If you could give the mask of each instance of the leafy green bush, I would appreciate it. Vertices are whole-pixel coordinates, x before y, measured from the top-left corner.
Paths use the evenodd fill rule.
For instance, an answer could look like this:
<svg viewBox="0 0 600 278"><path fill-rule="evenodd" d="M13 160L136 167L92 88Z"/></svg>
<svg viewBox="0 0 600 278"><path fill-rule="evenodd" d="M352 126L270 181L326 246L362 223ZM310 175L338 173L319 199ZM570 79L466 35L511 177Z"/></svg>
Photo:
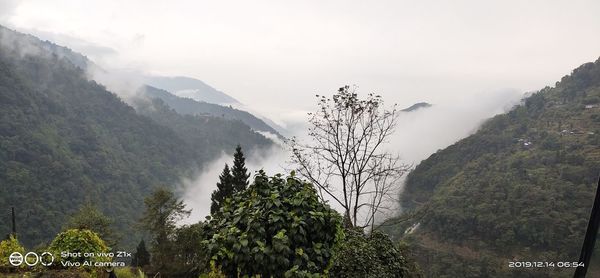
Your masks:
<svg viewBox="0 0 600 278"><path fill-rule="evenodd" d="M254 183L246 190L226 200L216 217L209 222L214 235L207 243L214 263L219 266L222 272L228 276L247 275L259 275L263 277L304 276L313 276L325 272L330 264L334 249L343 235L341 231L341 218L339 214L318 200L317 192L311 184L300 181L292 175L285 180L280 174L270 178L262 170L255 177Z"/></svg>
<svg viewBox="0 0 600 278"><path fill-rule="evenodd" d="M59 261L77 262L83 264L85 261L90 262L101 262L110 261L109 257L98 256L99 253L105 253L109 251L109 249L101 238L95 233L89 230L69 229L69 230L59 233L52 242L48 249L54 254L57 263ZM82 255L77 257L72 256L66 257L61 257L62 252L79 253ZM84 257L84 253L93 253L94 257Z"/></svg>
<svg viewBox="0 0 600 278"><path fill-rule="evenodd" d="M345 231L345 239L335 257L330 273L332 277L371 277L375 278L416 277L422 277L421 273L416 264L409 259L402 253L401 249L392 242L388 236L378 231L374 231L368 236L363 233L361 229L349 229Z"/></svg>
<svg viewBox="0 0 600 278"><path fill-rule="evenodd" d="M14 252L18 252L22 254L23 255L25 255L25 249L13 235L12 234L9 238L0 242L0 266L8 266L10 265L9 260L9 256Z"/></svg>

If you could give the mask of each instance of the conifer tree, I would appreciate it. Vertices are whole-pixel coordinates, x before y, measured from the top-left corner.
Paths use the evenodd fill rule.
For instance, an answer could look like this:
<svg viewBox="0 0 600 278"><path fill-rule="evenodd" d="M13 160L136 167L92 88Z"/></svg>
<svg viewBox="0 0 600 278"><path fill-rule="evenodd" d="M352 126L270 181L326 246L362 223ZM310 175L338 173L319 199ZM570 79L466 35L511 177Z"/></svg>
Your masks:
<svg viewBox="0 0 600 278"><path fill-rule="evenodd" d="M147 250L143 238L138 245L136 251L136 252L133 256L132 261L132 265L136 267L143 267L150 264L150 254Z"/></svg>
<svg viewBox="0 0 600 278"><path fill-rule="evenodd" d="M234 157L234 161L232 169L232 174L233 180L232 182L235 193L243 191L246 189L249 183L249 179L250 175L247 168L245 166L245 158L240 145L238 145L235 152Z"/></svg>
<svg viewBox="0 0 600 278"><path fill-rule="evenodd" d="M226 198L233 196L234 191L232 183L233 177L230 170L228 165L226 163L223 171L219 177L219 181L217 184L217 189L212 193L211 198L212 203L211 204L211 214L214 214L219 211L220 208L223 204Z"/></svg>

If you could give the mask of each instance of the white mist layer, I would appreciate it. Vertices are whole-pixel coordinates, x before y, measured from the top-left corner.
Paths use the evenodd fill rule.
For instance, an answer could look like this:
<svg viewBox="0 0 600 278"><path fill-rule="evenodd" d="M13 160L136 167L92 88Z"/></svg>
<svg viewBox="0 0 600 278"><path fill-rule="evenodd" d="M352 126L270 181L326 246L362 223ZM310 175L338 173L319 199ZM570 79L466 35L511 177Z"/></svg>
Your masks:
<svg viewBox="0 0 600 278"><path fill-rule="evenodd" d="M192 179L183 179L181 183L181 190L183 191L182 198L188 209L192 209L190 217L186 219L182 220L180 224L189 224L204 220L206 216L210 214L211 197L211 193L218 188L216 185L219 180L219 176L223 170L226 163L231 167L233 163L233 156L223 153L220 157L208 164L197 176ZM265 152L251 151L245 153L246 161L246 166L251 174L250 179L252 183L254 175L260 170L264 170L270 176L280 173L286 175L285 164L289 158L289 154L279 144L274 144L270 149Z"/></svg>
<svg viewBox="0 0 600 278"><path fill-rule="evenodd" d="M503 90L475 96L456 97L453 101L434 103L432 107L420 109L412 112L400 112L398 125L395 132L384 149L391 152L400 154L402 162L414 166L438 150L442 149L475 132L484 121L496 115L507 111L521 100L522 94L513 90ZM194 223L204 219L210 212L210 195L216 188L216 183L225 163L232 164L233 158L227 155L223 155L208 165L203 172L193 179L187 179L182 182L184 191L183 198L188 207L193 209L191 217L183 223ZM269 176L277 173L288 174L286 170L294 167L289 164L291 154L284 146L282 141L272 134L260 133L276 142L275 146L262 156L255 152L247 154L247 166L253 174L260 169L264 169ZM400 211L398 200L404 185L405 176L399 182L398 189L389 196L384 205L387 209L380 212L376 218L376 224L388 218L397 215ZM294 130L300 140L306 140L306 126ZM341 207L332 198L325 196L331 207L342 213ZM359 220L366 215L363 211ZM336 193L342 190L337 188Z"/></svg>

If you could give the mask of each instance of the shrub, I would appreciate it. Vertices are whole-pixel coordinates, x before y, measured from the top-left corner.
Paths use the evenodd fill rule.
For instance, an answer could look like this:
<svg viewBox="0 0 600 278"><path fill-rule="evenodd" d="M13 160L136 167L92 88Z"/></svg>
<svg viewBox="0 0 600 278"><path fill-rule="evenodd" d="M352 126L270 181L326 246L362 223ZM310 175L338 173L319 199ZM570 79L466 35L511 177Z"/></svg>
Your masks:
<svg viewBox="0 0 600 278"><path fill-rule="evenodd" d="M100 253L107 253L109 249L101 238L95 233L89 230L70 229L66 231L59 233L52 242L48 249L55 255L55 262L66 261L73 262L77 262L82 264L86 261L91 263L96 262L101 262L110 261L110 258L96 255ZM81 253L81 257L61 257L61 252L77 253ZM83 253L91 253L96 254L92 257L84 257Z"/></svg>
<svg viewBox="0 0 600 278"><path fill-rule="evenodd" d="M300 181L292 175L285 180L279 175L270 178L262 170L255 177L254 183L246 190L226 200L216 217L209 222L214 233L208 244L213 260L227 277L242 275L267 277L300 276L312 276L324 273L330 264L334 249L341 236L341 218L338 213L319 201L316 190L311 184Z"/></svg>
<svg viewBox="0 0 600 278"><path fill-rule="evenodd" d="M363 233L361 229L347 229L345 232L345 239L335 257L330 273L331 277L371 277L376 278L417 277L422 276L415 263L410 260L404 255L399 247L394 245L388 236L378 231L374 231L368 236Z"/></svg>
<svg viewBox="0 0 600 278"><path fill-rule="evenodd" d="M24 257L25 253L25 250L23 246L18 241L15 236L11 235L10 234L9 238L0 242L0 266L12 266L9 262L9 256L14 252L18 252L22 254Z"/></svg>

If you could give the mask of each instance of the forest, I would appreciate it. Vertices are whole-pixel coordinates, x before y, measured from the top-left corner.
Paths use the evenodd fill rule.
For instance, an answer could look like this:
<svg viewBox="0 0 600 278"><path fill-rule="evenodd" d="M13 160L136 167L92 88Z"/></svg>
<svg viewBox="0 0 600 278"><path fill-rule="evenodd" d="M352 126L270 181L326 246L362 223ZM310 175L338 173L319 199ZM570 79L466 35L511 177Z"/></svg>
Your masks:
<svg viewBox="0 0 600 278"><path fill-rule="evenodd" d="M547 87L525 98L508 113L495 116L484 123L476 133L432 155L421 163L408 175L405 190L401 197L401 205L405 214L381 226L395 238L411 241L419 254L419 263L432 266L426 269L428 276L443 277L469 277L515 275L551 276L570 277L573 270L541 270L520 272L504 267L508 261L522 260L561 261L577 261L583 240L594 198L600 165L600 59L592 63L583 64L551 87ZM413 232L405 233L411 227L416 227ZM599 263L600 257L596 256L595 265Z"/></svg>
<svg viewBox="0 0 600 278"><path fill-rule="evenodd" d="M3 28L0 33L3 43L0 48L0 156L0 207L7 213L13 206L17 213L20 240L29 248L49 241L61 228L67 217L86 202L98 204L103 213L113 218L118 229L124 236L122 243L124 247L134 247L137 233L133 227L143 208L143 198L155 188L165 186L173 188L182 177L188 176L224 151L231 153L238 143L248 150L265 148L273 142L238 121L209 116L180 115L158 100L140 102L157 106L151 112L142 106L137 111L103 86L87 79L84 69L79 67L81 57L58 46L48 47L49 43ZM0 233L5 236L10 230L10 220L4 217L0 223ZM47 51L61 48L60 52Z"/></svg>

